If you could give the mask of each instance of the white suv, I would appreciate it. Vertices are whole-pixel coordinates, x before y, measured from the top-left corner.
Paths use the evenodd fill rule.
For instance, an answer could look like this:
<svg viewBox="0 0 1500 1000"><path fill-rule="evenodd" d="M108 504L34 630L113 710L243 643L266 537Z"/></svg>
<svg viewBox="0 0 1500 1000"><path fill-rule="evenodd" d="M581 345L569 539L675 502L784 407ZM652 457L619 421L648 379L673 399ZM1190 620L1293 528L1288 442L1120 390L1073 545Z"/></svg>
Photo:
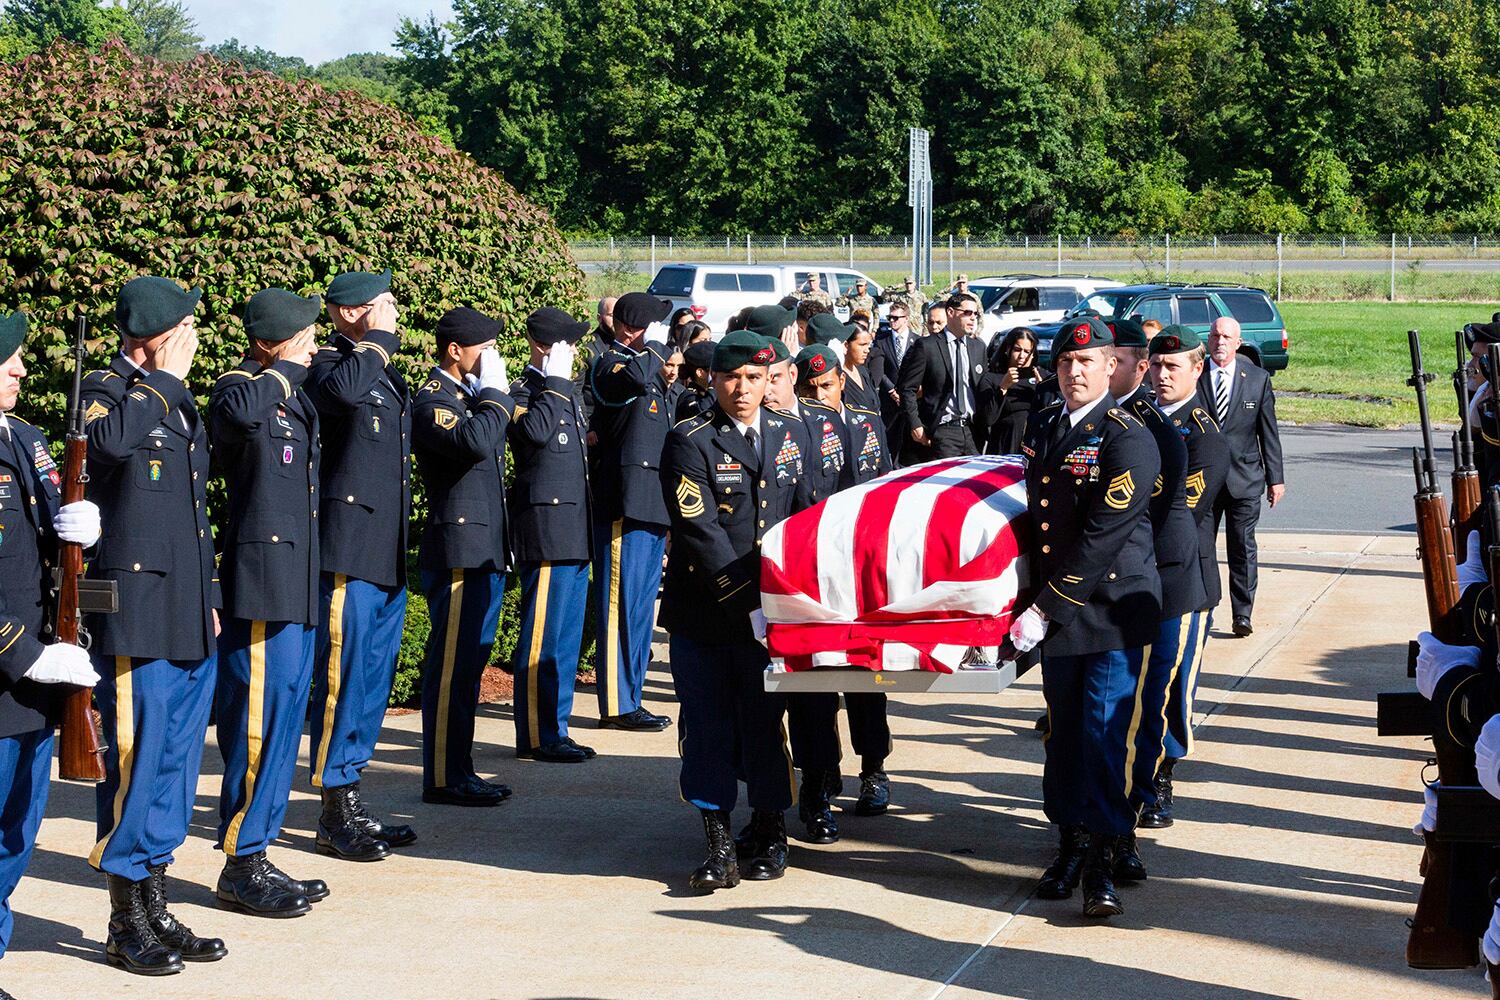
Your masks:
<svg viewBox="0 0 1500 1000"><path fill-rule="evenodd" d="M980 278L969 282L969 290L980 297L983 320L982 335L987 342L997 334L1003 335L1015 327L1061 322L1066 312L1098 289L1123 286L1121 281L1087 275L1070 274L1047 276L1031 274L1010 274Z"/></svg>
<svg viewBox="0 0 1500 1000"><path fill-rule="evenodd" d="M715 335L722 334L728 319L744 307L778 302L784 296L795 295L813 272L819 275L821 288L836 300L842 295L854 293L856 280L866 280L868 294L878 299L882 287L862 273L845 268L823 264L752 265L725 263L669 263L659 269L647 291L655 297L670 299L673 309L690 307L699 318L710 325ZM848 308L837 308L838 317L847 320Z"/></svg>

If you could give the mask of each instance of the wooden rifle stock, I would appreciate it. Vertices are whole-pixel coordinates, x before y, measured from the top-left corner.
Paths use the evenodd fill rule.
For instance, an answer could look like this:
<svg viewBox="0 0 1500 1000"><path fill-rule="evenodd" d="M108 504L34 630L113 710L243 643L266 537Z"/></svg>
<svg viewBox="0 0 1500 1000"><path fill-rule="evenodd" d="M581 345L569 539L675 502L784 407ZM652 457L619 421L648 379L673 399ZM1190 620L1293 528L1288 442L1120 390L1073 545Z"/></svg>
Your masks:
<svg viewBox="0 0 1500 1000"><path fill-rule="evenodd" d="M92 709L92 687L71 687L65 699L60 727L59 774L65 780L102 781L105 777L102 748ZM87 442L81 405L81 378L85 355L84 340L86 321L80 313L74 345L75 370L68 417L62 490L63 505L83 500L87 481ZM59 642L87 646L87 632L81 628L78 581L83 569L82 546L76 543L59 542L60 575L55 633Z"/></svg>

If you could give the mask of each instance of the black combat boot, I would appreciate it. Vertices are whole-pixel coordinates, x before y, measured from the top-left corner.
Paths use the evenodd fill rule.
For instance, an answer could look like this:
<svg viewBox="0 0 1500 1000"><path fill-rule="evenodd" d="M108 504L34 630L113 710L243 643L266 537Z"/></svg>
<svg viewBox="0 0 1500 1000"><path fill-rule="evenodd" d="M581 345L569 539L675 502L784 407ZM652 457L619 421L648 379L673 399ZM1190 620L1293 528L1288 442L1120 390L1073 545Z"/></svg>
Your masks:
<svg viewBox="0 0 1500 1000"><path fill-rule="evenodd" d="M354 822L362 828L370 837L384 842L391 848L409 845L417 840L417 834L411 826L399 824L387 824L368 811L361 798L359 781L351 785L354 808Z"/></svg>
<svg viewBox="0 0 1500 1000"><path fill-rule="evenodd" d="M1116 849L1113 867L1113 879L1118 882L1135 882L1147 880L1148 874L1141 858L1136 835L1133 833L1117 838Z"/></svg>
<svg viewBox="0 0 1500 1000"><path fill-rule="evenodd" d="M1112 875L1119 837L1096 834L1090 836L1088 852L1084 864L1082 883L1084 899L1083 914L1091 918L1103 918L1124 914L1123 904L1114 885Z"/></svg>
<svg viewBox="0 0 1500 1000"><path fill-rule="evenodd" d="M1045 871L1036 891L1036 898L1050 900L1068 899L1079 883L1089 840L1088 835L1082 826L1064 825L1059 828L1059 845L1057 855Z"/></svg>
<svg viewBox="0 0 1500 1000"><path fill-rule="evenodd" d="M329 890L326 882L320 879L297 880L291 877L267 858L266 863L266 877L281 885L295 895L305 896L311 904L329 897Z"/></svg>
<svg viewBox="0 0 1500 1000"><path fill-rule="evenodd" d="M111 907L105 953L108 963L135 974L155 976L174 974L183 971L182 956L161 941L152 927L148 917L145 897L148 880L135 882L121 876L106 875Z"/></svg>
<svg viewBox="0 0 1500 1000"><path fill-rule="evenodd" d="M1176 761L1171 758L1165 758L1160 765L1154 783L1157 799L1156 804L1143 810L1138 820L1138 827L1148 829L1158 829L1173 826L1173 810L1172 805L1173 782L1172 773Z"/></svg>
<svg viewBox="0 0 1500 1000"><path fill-rule="evenodd" d="M198 937L168 911L165 887L166 865L147 866L150 876L144 888L147 915L152 929L163 944L179 953L183 961L202 962L215 962L227 956L227 948L221 939Z"/></svg>
<svg viewBox="0 0 1500 1000"><path fill-rule="evenodd" d="M357 820L357 788L353 784L331 788L323 787L322 792L322 811L316 833L316 846L321 852L346 860L362 862L381 861L390 855L390 848L385 841L374 838Z"/></svg>
<svg viewBox="0 0 1500 1000"><path fill-rule="evenodd" d="M873 816L885 813L889 805L890 797L888 776L882 769L862 771L860 776L861 782L860 792L853 811L859 816Z"/></svg>
<svg viewBox="0 0 1500 1000"><path fill-rule="evenodd" d="M780 878L785 873L789 851L783 811L756 811L752 815L752 837L754 841L754 854L743 871L743 878L756 881Z"/></svg>
<svg viewBox="0 0 1500 1000"><path fill-rule="evenodd" d="M690 877L690 888L701 893L710 893L718 889L732 888L739 884L740 876L736 856L736 848L729 832L730 816L726 811L701 810L708 844L708 855L706 860Z"/></svg>
<svg viewBox="0 0 1500 1000"><path fill-rule="evenodd" d="M265 852L261 851L247 856L227 858L216 887L216 897L221 908L263 917L286 918L301 916L311 911L311 904L306 896L294 892L282 881L270 876L271 867Z"/></svg>
<svg viewBox="0 0 1500 1000"><path fill-rule="evenodd" d="M799 793L798 811L800 820L806 825L806 841L817 844L831 844L839 839L838 827L831 810L830 791L830 777L824 772L804 768Z"/></svg>

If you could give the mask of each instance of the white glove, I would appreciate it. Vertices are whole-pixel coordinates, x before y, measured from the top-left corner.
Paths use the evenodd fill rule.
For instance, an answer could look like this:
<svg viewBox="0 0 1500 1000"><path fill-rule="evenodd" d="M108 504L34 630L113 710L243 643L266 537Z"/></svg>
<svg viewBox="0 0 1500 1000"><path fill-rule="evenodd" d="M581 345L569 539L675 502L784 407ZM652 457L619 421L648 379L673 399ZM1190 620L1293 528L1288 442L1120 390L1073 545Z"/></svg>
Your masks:
<svg viewBox="0 0 1500 1000"><path fill-rule="evenodd" d="M1480 783L1488 793L1500 800L1500 716L1494 716L1486 722L1475 744L1475 752L1476 766Z"/></svg>
<svg viewBox="0 0 1500 1000"><path fill-rule="evenodd" d="M1416 677L1418 690L1426 698L1431 700L1436 687L1446 673L1457 666L1478 667L1482 651L1478 647L1448 645L1439 641L1429 632L1424 631L1417 636L1420 649L1416 664Z"/></svg>
<svg viewBox="0 0 1500 1000"><path fill-rule="evenodd" d="M767 644L768 621L762 609L756 608L749 613L751 625L754 636L763 646Z"/></svg>
<svg viewBox="0 0 1500 1000"><path fill-rule="evenodd" d="M1025 653L1036 647L1047 636L1048 622L1044 615L1034 607L1029 607L1013 621L1009 633L1009 638L1017 653Z"/></svg>
<svg viewBox="0 0 1500 1000"><path fill-rule="evenodd" d="M84 500L62 506L53 522L54 529L59 539L64 542L80 544L85 547L92 546L99 540L102 531L100 510L94 503Z"/></svg>
<svg viewBox="0 0 1500 1000"><path fill-rule="evenodd" d="M835 355L841 368L844 366L847 352L846 343L835 339L830 341L827 346Z"/></svg>
<svg viewBox="0 0 1500 1000"><path fill-rule="evenodd" d="M659 322L655 322L648 325L644 334L644 340L648 343L667 344L669 333L668 327L664 324Z"/></svg>
<svg viewBox="0 0 1500 1000"><path fill-rule="evenodd" d="M1492 913L1491 921L1482 939L1482 949L1486 962L1491 965L1500 965L1500 907ZM1486 980L1489 981L1489 973L1487 969L1486 974Z"/></svg>
<svg viewBox="0 0 1500 1000"><path fill-rule="evenodd" d="M493 346L481 352L477 373L480 390L493 389L505 391L510 384L507 375L505 360Z"/></svg>
<svg viewBox="0 0 1500 1000"><path fill-rule="evenodd" d="M543 374L548 377L558 377L571 380L575 351L572 345L564 341L560 341L552 346L543 361L542 368Z"/></svg>
<svg viewBox="0 0 1500 1000"><path fill-rule="evenodd" d="M87 652L79 646L61 643L45 646L42 653L23 676L38 683L66 683L81 686L93 686L101 679L94 670Z"/></svg>
<svg viewBox="0 0 1500 1000"><path fill-rule="evenodd" d="M1437 789L1440 783L1435 781L1429 784L1424 784L1424 807L1419 822L1412 827L1412 832L1419 837L1435 830L1437 810Z"/></svg>
<svg viewBox="0 0 1500 1000"><path fill-rule="evenodd" d="M1465 561L1457 567L1457 578L1460 591L1475 583L1488 583L1488 573L1480 533L1471 531L1467 536L1465 543L1466 557Z"/></svg>

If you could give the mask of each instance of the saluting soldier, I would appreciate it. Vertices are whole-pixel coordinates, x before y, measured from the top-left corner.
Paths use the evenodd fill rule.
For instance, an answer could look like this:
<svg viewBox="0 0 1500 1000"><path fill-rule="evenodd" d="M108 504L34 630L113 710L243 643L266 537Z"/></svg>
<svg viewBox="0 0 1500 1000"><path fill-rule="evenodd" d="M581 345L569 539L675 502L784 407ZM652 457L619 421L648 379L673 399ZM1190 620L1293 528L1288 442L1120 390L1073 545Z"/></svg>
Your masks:
<svg viewBox="0 0 1500 1000"><path fill-rule="evenodd" d="M810 302L829 310L833 308L834 302L830 294L821 288L821 275L818 271L807 272L805 279L799 287L796 294L798 299L803 302Z"/></svg>
<svg viewBox="0 0 1500 1000"><path fill-rule="evenodd" d="M294 880L268 859L267 847L280 833L294 776L316 646L319 570L317 526L318 492L318 414L302 388L316 346L315 325L323 300L272 287L252 295L242 314L248 345L242 362L218 378L211 393L207 424L216 466L224 477L229 509L219 565L225 616L218 644L219 672L215 709L219 748L225 764L219 804L218 840L226 858L215 892L221 907L264 917L302 916L329 893L323 880Z"/></svg>
<svg viewBox="0 0 1500 1000"><path fill-rule="evenodd" d="M1065 323L1054 348L1063 400L1040 413L1021 448L1029 460L1026 474L1030 518L1036 531L1034 603L1015 618L1009 636L1018 653L1042 645L1043 691L1050 721L1043 780L1044 812L1060 830L1059 854L1044 874L1036 895L1045 899L1069 898L1082 875L1085 916L1104 917L1124 912L1112 878L1118 842L1135 830L1133 750L1143 708L1136 698L1145 665L1145 648L1157 634L1162 599L1147 505L1161 464L1151 433L1109 395L1109 379L1116 366L1111 330L1095 318Z"/></svg>
<svg viewBox="0 0 1500 1000"><path fill-rule="evenodd" d="M61 710L59 684L90 686L99 680L84 649L54 640L55 592L52 570L58 563L58 542L92 545L99 539L100 514L93 502L83 501L60 507L60 481L42 432L14 414L26 369L20 353L29 328L26 313L0 314L0 565L6 570L0 574L0 844L0 958L8 949L13 923L9 900L29 862L48 797L54 728Z"/></svg>
<svg viewBox="0 0 1500 1000"><path fill-rule="evenodd" d="M711 406L714 399L711 382L711 367L715 343L710 340L701 340L689 345L681 352L682 362L680 366L678 384L683 388L673 407L674 423L691 418Z"/></svg>
<svg viewBox="0 0 1500 1000"><path fill-rule="evenodd" d="M596 667L601 728L613 727L633 731L661 731L671 724L671 718L649 712L641 703L653 629L653 612L662 577L662 564L669 518L660 487L661 459L672 418L658 373L670 354L664 321L671 303L634 291L617 299L613 315L613 342L591 369L590 390L595 402L591 426L599 441L590 450L590 480L593 493L596 642Z"/></svg>
<svg viewBox="0 0 1500 1000"><path fill-rule="evenodd" d="M516 413L509 432L515 478L510 494L511 532L521 590L521 626L513 662L516 756L546 762L580 762L596 756L594 750L571 739L569 729L588 594L592 522L582 410L572 378L576 344L589 328L561 310L549 307L536 310L526 320L526 334L532 361L511 388Z"/></svg>
<svg viewBox="0 0 1500 1000"><path fill-rule="evenodd" d="M209 440L186 380L198 345L193 315L202 291L149 275L128 281L117 298L116 320L124 342L109 368L87 374L82 387L90 480L86 492L100 508L106 536L89 562L89 576L117 582L120 613L93 617L91 657L101 680L94 693L102 719L106 777L96 790L98 841L88 861L107 876L112 911L105 949L107 961L136 974L159 975L182 971L182 961L217 961L228 953L221 939L197 937L167 910L165 871L188 831L217 675L218 592L206 495L209 467Z"/></svg>
<svg viewBox="0 0 1500 1000"><path fill-rule="evenodd" d="M1152 641L1139 696L1144 709L1131 759L1135 767L1133 783L1135 802L1143 811L1157 808L1156 769L1163 752L1166 700L1179 672L1190 669L1207 631L1206 591L1199 562L1199 531L1187 502L1188 450L1179 429L1171 425L1155 404L1153 392L1144 380L1150 364L1144 328L1132 319L1113 321L1115 370L1110 380L1110 392L1118 406L1130 412L1150 432L1158 451L1161 470L1151 488L1148 509L1161 592L1161 625ZM1113 869L1118 881L1140 881L1147 877L1134 832L1119 840Z"/></svg>
<svg viewBox="0 0 1500 1000"><path fill-rule="evenodd" d="M1201 405L1198 386L1207 355L1202 340L1189 328L1173 324L1150 340L1150 371L1158 407L1186 445L1185 504L1193 520L1197 543L1198 568L1205 595L1186 638L1179 635L1180 654L1167 686L1162 753L1151 776L1155 799L1142 808L1139 826L1154 829L1172 826L1172 774L1177 762L1191 753L1193 707L1202 659L1222 589L1217 561L1212 505L1228 475L1231 447L1209 411Z"/></svg>
<svg viewBox="0 0 1500 1000"><path fill-rule="evenodd" d="M469 307L446 311L436 327L438 362L414 401L414 442L418 468L426 489L430 513L420 541L419 566L432 624L426 649L422 677L424 803L493 807L509 796L510 788L478 778L473 761L473 739L480 684L495 639L509 558L508 529L504 490L504 455L506 432L515 412L504 361L495 347L504 323Z"/></svg>
<svg viewBox="0 0 1500 1000"><path fill-rule="evenodd" d="M880 296L880 301L892 304L900 303L906 306L908 316L913 317L921 316L928 300L917 284L914 276L909 275L904 278L902 289L887 288ZM895 364L899 365L899 357Z"/></svg>
<svg viewBox="0 0 1500 1000"><path fill-rule="evenodd" d="M735 331L719 341L714 359L715 406L671 430L661 483L671 511L674 549L662 602L661 624L671 635L671 669L681 705L681 797L701 811L707 837L708 858L690 877L691 888L704 893L737 885L741 877L760 881L781 877L788 862L784 812L792 803L794 779L782 732L783 698L764 691L763 675L769 661L762 641L766 624L759 608L759 548L766 529L813 501L795 422L762 409L767 367L776 355L765 339L748 331ZM745 869L741 871L729 826L743 776L753 816L744 840Z"/></svg>
<svg viewBox="0 0 1500 1000"><path fill-rule="evenodd" d="M841 295L836 301L836 305L854 310L864 309L873 317L877 315L877 307L875 298L868 293L868 281L861 276L856 278L853 293Z"/></svg>
<svg viewBox="0 0 1500 1000"><path fill-rule="evenodd" d="M318 639L310 709L311 783L321 791L322 807L316 841L318 850L349 861L378 861L417 838L411 826L385 823L368 811L360 796L360 775L369 762L383 722L396 667L406 604L406 548L408 531L411 415L406 383L392 360L401 343L396 332L397 308L386 272L347 272L334 278L324 296L336 336L313 357L305 387L318 412L321 433L319 535L321 565Z"/></svg>

